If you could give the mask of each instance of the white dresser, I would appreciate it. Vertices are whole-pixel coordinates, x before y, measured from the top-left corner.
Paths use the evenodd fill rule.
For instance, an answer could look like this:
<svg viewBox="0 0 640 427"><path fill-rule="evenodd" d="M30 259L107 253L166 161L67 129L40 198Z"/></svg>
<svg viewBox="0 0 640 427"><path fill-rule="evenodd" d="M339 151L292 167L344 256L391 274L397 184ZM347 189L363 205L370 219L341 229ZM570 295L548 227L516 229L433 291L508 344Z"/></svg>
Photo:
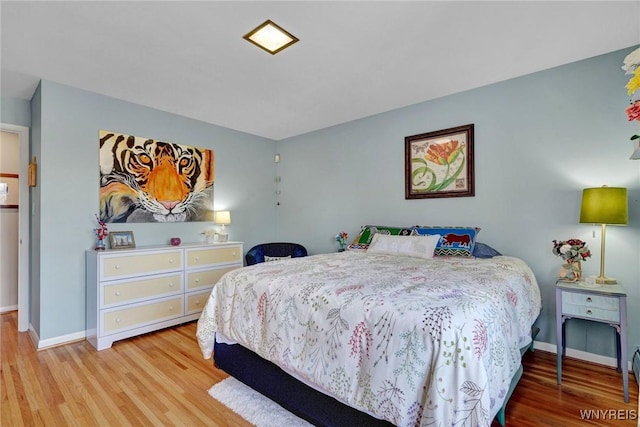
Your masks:
<svg viewBox="0 0 640 427"><path fill-rule="evenodd" d="M241 242L228 241L223 243L152 247L124 250L86 251L86 317L87 339L98 351L108 348L116 341L181 323L198 319L214 284L227 272L242 267L243 246Z"/></svg>

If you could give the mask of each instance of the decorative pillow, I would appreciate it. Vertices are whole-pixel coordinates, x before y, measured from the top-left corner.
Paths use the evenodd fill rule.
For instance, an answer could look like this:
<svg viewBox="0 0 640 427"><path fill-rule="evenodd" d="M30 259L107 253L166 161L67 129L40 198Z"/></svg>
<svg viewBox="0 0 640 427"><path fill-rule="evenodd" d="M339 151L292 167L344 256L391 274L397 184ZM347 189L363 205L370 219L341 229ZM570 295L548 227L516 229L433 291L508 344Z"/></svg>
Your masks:
<svg viewBox="0 0 640 427"><path fill-rule="evenodd" d="M264 261L267 262L282 260L291 258L291 255L287 256L282 256L278 257L274 256L269 256L265 255L264 257Z"/></svg>
<svg viewBox="0 0 640 427"><path fill-rule="evenodd" d="M480 242L476 242L473 251L473 256L477 258L491 258L495 256L501 256L502 254L490 246Z"/></svg>
<svg viewBox="0 0 640 427"><path fill-rule="evenodd" d="M409 236L413 232L411 227L384 226L366 225L362 227L362 228L360 233L347 248L350 250L366 250L371 242L373 237L375 234L396 235Z"/></svg>
<svg viewBox="0 0 640 427"><path fill-rule="evenodd" d="M436 245L440 239L440 235L414 236L390 235L379 233L375 233L368 248L367 253L374 253L430 259L433 258Z"/></svg>
<svg viewBox="0 0 640 427"><path fill-rule="evenodd" d="M480 230L478 227L439 227L417 226L413 228L413 235L441 235L440 240L436 246L434 253L435 256L451 256L472 257L475 244L475 240Z"/></svg>

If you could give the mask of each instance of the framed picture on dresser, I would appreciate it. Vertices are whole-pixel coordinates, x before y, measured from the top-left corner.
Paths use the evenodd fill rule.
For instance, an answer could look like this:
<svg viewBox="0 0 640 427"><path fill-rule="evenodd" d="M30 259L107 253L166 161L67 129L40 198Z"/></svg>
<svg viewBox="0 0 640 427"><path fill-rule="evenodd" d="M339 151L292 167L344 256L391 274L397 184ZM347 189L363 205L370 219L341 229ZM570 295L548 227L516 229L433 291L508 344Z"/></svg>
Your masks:
<svg viewBox="0 0 640 427"><path fill-rule="evenodd" d="M113 231L109 233L109 240L111 249L131 249L135 248L135 242L134 237L132 231Z"/></svg>

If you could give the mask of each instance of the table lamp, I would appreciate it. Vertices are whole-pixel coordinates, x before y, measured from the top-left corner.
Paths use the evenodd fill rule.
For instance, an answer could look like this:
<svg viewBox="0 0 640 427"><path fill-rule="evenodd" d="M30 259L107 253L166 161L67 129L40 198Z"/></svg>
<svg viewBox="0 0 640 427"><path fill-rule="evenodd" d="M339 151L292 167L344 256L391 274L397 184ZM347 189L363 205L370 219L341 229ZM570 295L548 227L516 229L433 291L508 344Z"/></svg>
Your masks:
<svg viewBox="0 0 640 427"><path fill-rule="evenodd" d="M627 188L611 187L603 186L598 188L588 188L583 190L580 217L580 223L584 223L601 224L601 249L600 274L596 278L596 283L603 284L613 284L617 283L616 279L605 276L605 249L606 225L628 225L628 213Z"/></svg>
<svg viewBox="0 0 640 427"><path fill-rule="evenodd" d="M222 225L220 231L216 233L218 236L218 241L222 242L226 242L228 239L228 234L226 233L225 226L231 224L230 211L214 211L214 223Z"/></svg>

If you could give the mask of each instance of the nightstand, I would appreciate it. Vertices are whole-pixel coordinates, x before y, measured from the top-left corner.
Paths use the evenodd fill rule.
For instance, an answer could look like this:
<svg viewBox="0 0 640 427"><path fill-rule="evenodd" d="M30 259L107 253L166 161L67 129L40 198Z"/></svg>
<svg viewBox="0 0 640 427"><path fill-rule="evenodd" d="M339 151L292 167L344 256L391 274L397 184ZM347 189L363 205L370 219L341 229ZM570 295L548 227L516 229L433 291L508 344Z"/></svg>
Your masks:
<svg viewBox="0 0 640 427"><path fill-rule="evenodd" d="M616 330L617 370L622 373L623 380L624 402L629 403L628 382L627 325L626 298L626 292L620 284L608 285L599 285L595 287L588 287L580 282L576 283L557 281L556 286L556 325L557 347L557 383L561 385L562 375L562 359L565 355L566 349L565 325L567 320L573 318L586 320L608 324Z"/></svg>

